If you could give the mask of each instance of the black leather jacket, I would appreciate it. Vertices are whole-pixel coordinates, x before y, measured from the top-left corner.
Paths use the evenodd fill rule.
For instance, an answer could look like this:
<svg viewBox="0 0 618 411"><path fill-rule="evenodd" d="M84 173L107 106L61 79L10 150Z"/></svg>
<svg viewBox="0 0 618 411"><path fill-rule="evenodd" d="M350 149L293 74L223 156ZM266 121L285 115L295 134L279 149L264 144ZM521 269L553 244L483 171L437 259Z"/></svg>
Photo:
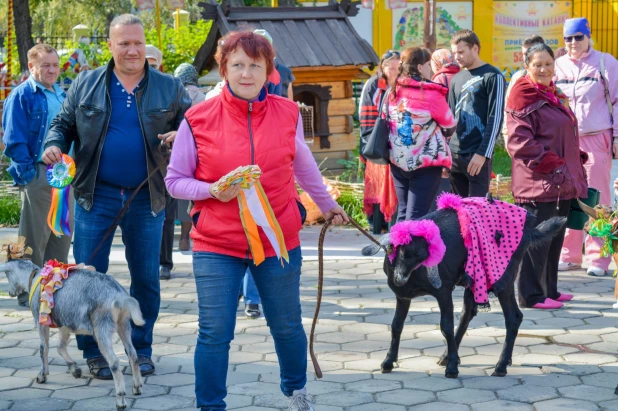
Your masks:
<svg viewBox="0 0 618 411"><path fill-rule="evenodd" d="M109 64L90 71L80 73L68 91L66 99L59 114L52 122L44 144L45 148L56 145L66 154L74 141L76 173L73 183L76 198L79 204L87 210L92 208L96 180L103 146L111 114L111 102L109 94L109 86L114 63L112 59ZM157 166L161 165L160 170L151 177L148 183L150 194L152 212L157 214L165 208L165 199L166 191L164 182L169 158L159 148L160 141L156 135L178 129L186 111L191 105L191 101L180 80L150 68L146 62L145 66L146 72L143 86L136 93L137 106L144 139L146 145L148 173L153 172Z"/></svg>

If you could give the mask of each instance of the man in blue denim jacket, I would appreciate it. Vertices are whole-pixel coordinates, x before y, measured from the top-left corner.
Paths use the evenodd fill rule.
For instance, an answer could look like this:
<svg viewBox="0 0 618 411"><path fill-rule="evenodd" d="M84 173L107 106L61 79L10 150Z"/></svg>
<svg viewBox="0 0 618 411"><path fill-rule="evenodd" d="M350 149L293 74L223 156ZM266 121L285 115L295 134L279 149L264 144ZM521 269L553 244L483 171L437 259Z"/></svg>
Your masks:
<svg viewBox="0 0 618 411"><path fill-rule="evenodd" d="M11 159L8 170L16 185L20 186L21 204L19 235L25 237L27 243L33 250L32 261L40 267L49 259L55 259L67 263L71 236L55 237L46 223L46 219L51 203L51 189L46 178L46 165L42 162L43 142L53 119L59 112L66 95L60 86L56 84L59 74L59 60L56 50L45 44L38 44L28 51L28 64L31 74L27 81L15 88L5 101L2 122L5 133L2 139L6 146L5 155ZM26 305L28 294L24 292L18 299L19 305ZM69 204L73 204L72 193ZM70 225L73 226L72 211Z"/></svg>

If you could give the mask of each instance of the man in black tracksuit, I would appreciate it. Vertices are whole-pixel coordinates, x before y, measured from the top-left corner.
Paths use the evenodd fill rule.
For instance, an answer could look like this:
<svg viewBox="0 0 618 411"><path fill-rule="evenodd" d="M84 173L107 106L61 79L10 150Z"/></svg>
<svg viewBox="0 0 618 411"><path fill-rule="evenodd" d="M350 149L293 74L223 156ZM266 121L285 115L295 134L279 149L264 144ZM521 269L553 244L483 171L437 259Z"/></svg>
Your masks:
<svg viewBox="0 0 618 411"><path fill-rule="evenodd" d="M504 104L505 79L498 69L484 62L479 58L480 42L475 33L469 30L461 30L451 39L451 48L457 62L464 69L453 77L449 88L448 103L458 121L456 132L450 142L453 160L450 178L453 192L463 197L484 196L488 193L491 176L491 160L496 142L502 127Z"/></svg>

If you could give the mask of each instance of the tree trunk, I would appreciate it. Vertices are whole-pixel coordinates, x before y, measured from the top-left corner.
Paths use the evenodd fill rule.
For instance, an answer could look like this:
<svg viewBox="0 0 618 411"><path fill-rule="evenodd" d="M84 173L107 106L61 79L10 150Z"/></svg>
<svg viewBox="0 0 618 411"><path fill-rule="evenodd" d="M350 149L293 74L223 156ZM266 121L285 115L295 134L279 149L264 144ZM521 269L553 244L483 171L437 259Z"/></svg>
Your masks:
<svg viewBox="0 0 618 411"><path fill-rule="evenodd" d="M105 32L108 38L109 38L110 33L109 32L111 23L116 16L116 14L115 13L110 11L106 15L106 20L104 32Z"/></svg>
<svg viewBox="0 0 618 411"><path fill-rule="evenodd" d="M423 39L424 43L424 47L428 49L433 52L435 50L437 41L436 36L436 32L435 28L436 24L436 0L424 0L424 37Z"/></svg>
<svg viewBox="0 0 618 411"><path fill-rule="evenodd" d="M13 9L16 38L16 42L18 49L20 68L22 72L28 71L28 61L27 54L30 49L34 46L34 42L32 38L32 22L30 14L29 4L29 0L14 0Z"/></svg>

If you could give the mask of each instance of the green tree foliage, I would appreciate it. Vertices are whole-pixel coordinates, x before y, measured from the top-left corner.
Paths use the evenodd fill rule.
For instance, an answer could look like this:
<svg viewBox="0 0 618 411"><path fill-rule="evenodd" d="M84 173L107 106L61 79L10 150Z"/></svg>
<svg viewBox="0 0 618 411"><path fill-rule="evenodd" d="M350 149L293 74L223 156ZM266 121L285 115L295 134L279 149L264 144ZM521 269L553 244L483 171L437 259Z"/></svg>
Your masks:
<svg viewBox="0 0 618 411"><path fill-rule="evenodd" d="M161 42L162 46L164 71L170 73L179 65L186 62L192 63L195 56L207 37L212 25L212 21L199 20L194 24L182 26L180 30L176 30L172 27L164 25L161 31ZM152 29L146 31L146 37L147 43L158 47L158 37L156 29Z"/></svg>
<svg viewBox="0 0 618 411"><path fill-rule="evenodd" d="M205 40L213 23L200 20L193 24L185 25L178 31L166 25L162 27L162 46L164 71L171 74L180 63L192 63L195 56ZM106 41L99 44L86 44L67 41L64 48L65 52L60 54L60 66L64 67L75 50L81 49L89 65L94 68L108 63L112 56ZM147 43L158 47L158 37L156 29L147 29L145 34ZM78 75L74 70L70 68L61 73L61 83L66 78L73 79Z"/></svg>

